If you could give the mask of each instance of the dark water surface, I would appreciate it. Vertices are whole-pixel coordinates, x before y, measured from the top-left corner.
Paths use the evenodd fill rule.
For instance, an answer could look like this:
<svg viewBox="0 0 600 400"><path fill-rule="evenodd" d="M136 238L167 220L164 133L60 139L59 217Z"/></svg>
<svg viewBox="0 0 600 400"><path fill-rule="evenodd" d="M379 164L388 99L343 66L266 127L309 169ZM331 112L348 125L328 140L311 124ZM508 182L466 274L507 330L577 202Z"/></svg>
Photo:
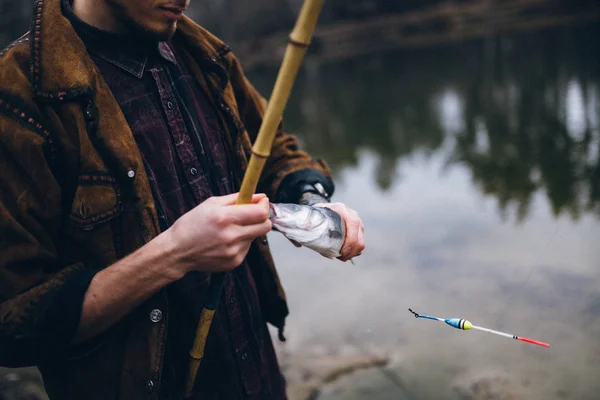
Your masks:
<svg viewBox="0 0 600 400"><path fill-rule="evenodd" d="M293 352L336 353L380 352L394 356L391 370L403 379L408 389L403 392L378 373L360 373L329 388L323 399L421 399L470 398L600 399L600 95L599 27L569 28L478 40L453 46L406 50L327 65L307 58L285 113L287 129L300 135L307 150L326 158L335 172L338 185L335 200L345 202L360 213L364 221L367 249L354 265L328 260L305 249L297 249L276 233L271 234L271 241L291 305L287 343L280 348ZM549 349L474 331L464 333L437 322L414 319L407 308L426 314L469 319L475 324L549 342ZM277 71L253 71L248 74L265 95L270 91ZM486 395L497 390L506 397Z"/></svg>

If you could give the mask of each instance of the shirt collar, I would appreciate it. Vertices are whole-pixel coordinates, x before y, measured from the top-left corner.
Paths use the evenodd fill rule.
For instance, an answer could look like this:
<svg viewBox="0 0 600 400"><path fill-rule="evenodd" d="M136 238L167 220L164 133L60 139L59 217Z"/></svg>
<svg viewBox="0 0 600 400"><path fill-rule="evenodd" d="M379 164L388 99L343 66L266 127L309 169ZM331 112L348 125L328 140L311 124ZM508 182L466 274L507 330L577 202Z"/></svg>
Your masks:
<svg viewBox="0 0 600 400"><path fill-rule="evenodd" d="M176 65L176 60L172 50L167 42L155 42L149 43L130 35L126 35L105 31L97 28L86 23L74 14L71 5L71 0L62 0L62 6L64 15L71 23L73 27L84 43L89 52L105 60L138 78L142 77L145 69L149 63L157 61L158 56Z"/></svg>

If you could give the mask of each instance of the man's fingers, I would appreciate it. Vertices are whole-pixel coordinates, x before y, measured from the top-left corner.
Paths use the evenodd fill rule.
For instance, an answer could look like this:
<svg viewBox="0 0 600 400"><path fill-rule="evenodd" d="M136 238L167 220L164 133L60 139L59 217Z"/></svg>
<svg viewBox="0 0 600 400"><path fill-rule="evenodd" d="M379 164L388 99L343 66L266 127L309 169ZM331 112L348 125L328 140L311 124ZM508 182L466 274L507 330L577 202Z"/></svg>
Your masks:
<svg viewBox="0 0 600 400"><path fill-rule="evenodd" d="M360 229L358 231L357 250L356 248L357 254L354 256L358 256L361 254L365 247L364 232L364 226L361 221L360 225Z"/></svg>
<svg viewBox="0 0 600 400"><path fill-rule="evenodd" d="M346 261L354 256L355 248L357 244L360 230L360 225L358 221L352 220L347 223L347 228L346 239L341 251L342 259L344 261Z"/></svg>
<svg viewBox="0 0 600 400"><path fill-rule="evenodd" d="M251 225L246 225L238 227L240 239L245 240L252 240L258 237L265 235L272 230L272 224L270 220L263 221L264 222Z"/></svg>
<svg viewBox="0 0 600 400"><path fill-rule="evenodd" d="M226 209L233 218L233 222L238 225L245 226L263 223L268 220L269 212L269 202L267 198L264 198L256 204L243 204L230 206Z"/></svg>
<svg viewBox="0 0 600 400"><path fill-rule="evenodd" d="M361 254L365 247L364 236L364 226L357 212L345 206L344 218L347 222L347 234L346 241L342 249L340 259L343 261L347 261Z"/></svg>

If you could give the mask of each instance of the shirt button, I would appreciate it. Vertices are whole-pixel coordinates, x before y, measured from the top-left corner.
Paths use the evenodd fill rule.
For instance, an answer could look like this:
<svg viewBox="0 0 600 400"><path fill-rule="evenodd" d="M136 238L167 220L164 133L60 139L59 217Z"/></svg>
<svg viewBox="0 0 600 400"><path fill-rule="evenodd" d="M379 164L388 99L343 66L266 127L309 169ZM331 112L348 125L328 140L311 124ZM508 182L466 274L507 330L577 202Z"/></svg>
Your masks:
<svg viewBox="0 0 600 400"><path fill-rule="evenodd" d="M155 323L159 322L162 318L162 314L161 310L157 309L155 309L150 312L150 320Z"/></svg>
<svg viewBox="0 0 600 400"><path fill-rule="evenodd" d="M135 176L135 171L131 170L129 170L127 174L129 178L134 178Z"/></svg>
<svg viewBox="0 0 600 400"><path fill-rule="evenodd" d="M243 361L247 360L248 356L248 354L246 353L242 353L241 358Z"/></svg>
<svg viewBox="0 0 600 400"><path fill-rule="evenodd" d="M155 384L154 384L153 380L148 380L146 383L146 389L148 392L152 392L154 389Z"/></svg>
<svg viewBox="0 0 600 400"><path fill-rule="evenodd" d="M167 103L167 108L170 110L174 109L173 108L173 103L169 101Z"/></svg>
<svg viewBox="0 0 600 400"><path fill-rule="evenodd" d="M263 238L262 240L262 244L265 245L269 244L268 243L268 242L267 238Z"/></svg>
<svg viewBox="0 0 600 400"><path fill-rule="evenodd" d="M196 168L192 167L190 171L191 175L195 176L196 174L197 176L197 172L198 172Z"/></svg>
<svg viewBox="0 0 600 400"><path fill-rule="evenodd" d="M230 297L230 302L232 305L235 301L235 297L231 296L233 297Z"/></svg>

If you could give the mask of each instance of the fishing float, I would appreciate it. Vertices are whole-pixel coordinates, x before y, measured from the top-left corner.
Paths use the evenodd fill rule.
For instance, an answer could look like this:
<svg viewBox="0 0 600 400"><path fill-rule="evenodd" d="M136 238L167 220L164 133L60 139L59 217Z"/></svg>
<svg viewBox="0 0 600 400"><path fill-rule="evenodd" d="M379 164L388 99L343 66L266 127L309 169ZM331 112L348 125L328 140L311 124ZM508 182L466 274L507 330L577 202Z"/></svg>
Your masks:
<svg viewBox="0 0 600 400"><path fill-rule="evenodd" d="M474 325L469 321L465 319L455 318L446 318L446 319L437 317L420 314L415 312L409 308L409 310L416 318L420 318L433 320L437 321L444 322L448 325L457 329L464 330L469 330L473 329L485 332L494 334L500 336L510 338L524 342L541 346L546 347L550 347L550 345L546 343L539 341L506 333Z"/></svg>

